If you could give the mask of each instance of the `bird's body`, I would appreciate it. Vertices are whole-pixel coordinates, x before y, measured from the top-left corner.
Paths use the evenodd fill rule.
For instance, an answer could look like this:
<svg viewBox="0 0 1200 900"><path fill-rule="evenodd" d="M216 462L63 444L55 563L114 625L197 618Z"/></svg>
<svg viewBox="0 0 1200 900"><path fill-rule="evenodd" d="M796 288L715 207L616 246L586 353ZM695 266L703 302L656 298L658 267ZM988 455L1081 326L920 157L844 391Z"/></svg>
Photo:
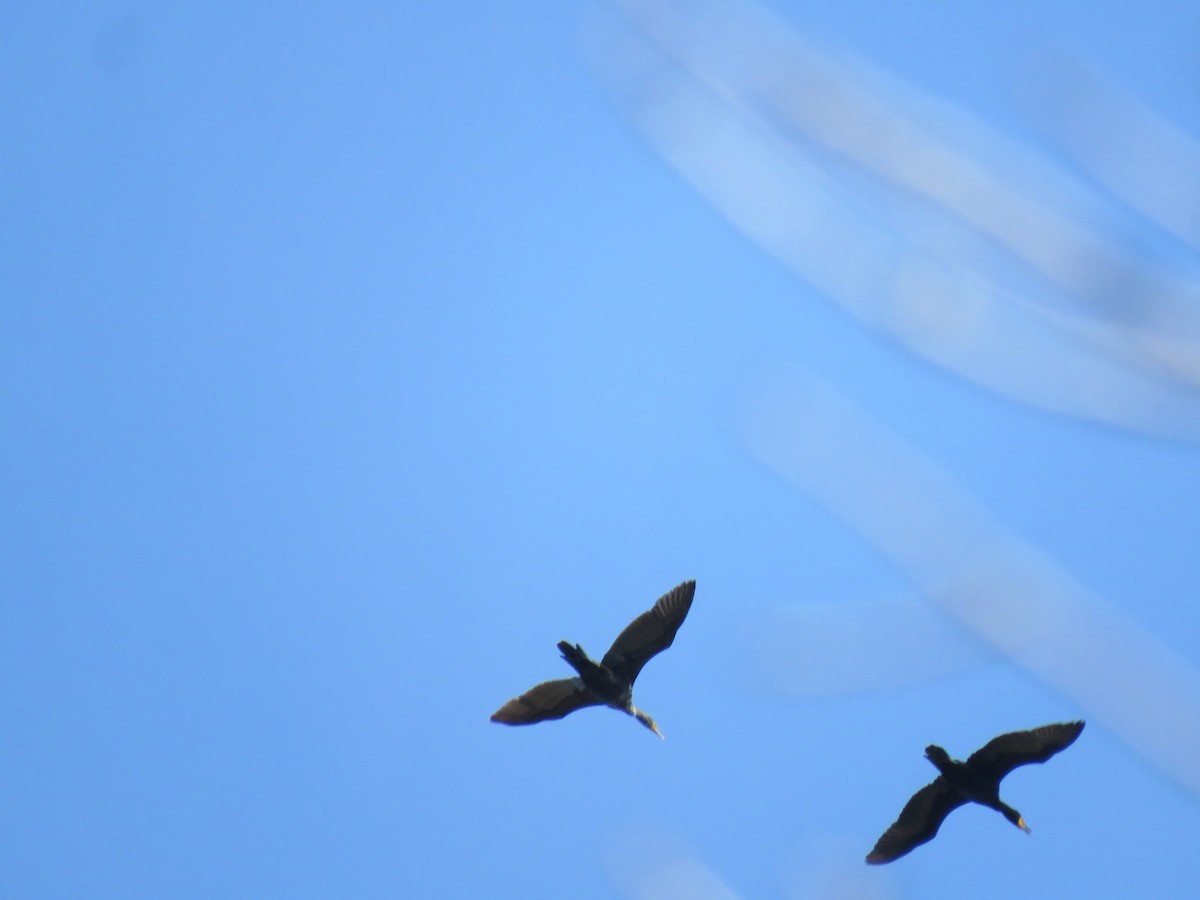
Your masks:
<svg viewBox="0 0 1200 900"><path fill-rule="evenodd" d="M632 690L635 679L648 660L672 644L676 633L689 611L695 591L695 581L687 581L661 597L651 609L637 617L622 631L599 663L591 659L580 645L560 640L558 647L563 657L578 673L577 677L543 682L505 704L491 717L491 721L514 725L530 724L551 719L559 719L585 706L605 705L625 712L662 737L653 719L632 703Z"/></svg>
<svg viewBox="0 0 1200 900"><path fill-rule="evenodd" d="M1004 734L990 741L964 761L953 760L943 748L933 745L926 747L925 756L939 771L939 776L909 799L897 820L883 835L866 859L873 864L890 862L933 838L948 814L965 803L974 802L997 810L1016 826L1029 833L1029 829L1019 813L999 798L999 783L1013 768L1030 763L1044 762L1076 740L1086 723L1077 721Z"/></svg>
<svg viewBox="0 0 1200 900"><path fill-rule="evenodd" d="M559 641L558 646L563 658L580 674L575 680L600 703L619 709L626 709L632 704L632 684L619 677L608 667L591 659L579 644L572 645L565 641Z"/></svg>

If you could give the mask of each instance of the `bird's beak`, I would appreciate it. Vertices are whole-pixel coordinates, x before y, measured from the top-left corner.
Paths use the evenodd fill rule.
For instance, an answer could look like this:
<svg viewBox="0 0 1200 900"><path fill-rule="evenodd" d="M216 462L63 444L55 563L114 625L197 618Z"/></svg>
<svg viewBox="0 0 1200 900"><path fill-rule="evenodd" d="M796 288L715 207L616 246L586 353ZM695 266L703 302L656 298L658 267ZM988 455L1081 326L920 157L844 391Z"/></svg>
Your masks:
<svg viewBox="0 0 1200 900"><path fill-rule="evenodd" d="M660 738L665 740L665 736L660 731L656 724L651 724L650 726L654 733L658 735Z"/></svg>
<svg viewBox="0 0 1200 900"><path fill-rule="evenodd" d="M1022 829L1026 834L1031 834L1032 832L1031 828L1026 824L1023 817L1019 817L1017 823L1018 827Z"/></svg>

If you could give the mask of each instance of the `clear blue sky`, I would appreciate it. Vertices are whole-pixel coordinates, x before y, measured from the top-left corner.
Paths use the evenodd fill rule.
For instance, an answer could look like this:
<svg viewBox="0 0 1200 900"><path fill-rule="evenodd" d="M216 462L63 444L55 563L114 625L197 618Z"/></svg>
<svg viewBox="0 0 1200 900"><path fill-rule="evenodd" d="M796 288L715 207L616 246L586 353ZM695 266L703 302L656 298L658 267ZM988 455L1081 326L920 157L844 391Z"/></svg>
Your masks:
<svg viewBox="0 0 1200 900"><path fill-rule="evenodd" d="M1101 367L1136 344L1053 333L1037 354L982 329L982 350L934 360L914 345L961 322L926 316L920 336L889 331L887 308L849 316L830 285L883 259L927 258L1073 315L1066 289L925 203L759 109L758 125L826 174L880 241L790 257L724 204L665 117L640 106L707 71L652 57L663 49L609 3L144 4L9 4L0 14L0 888L5 897L949 898L1182 896L1200 883L1200 794L1171 760L1183 747L1170 726L1200 711L1186 692L1145 703L1162 685L1191 684L1200 661L1196 511L1200 504L1200 446L1159 436L1200 422L1200 395L1177 375L1197 358L1190 308L1145 312L1137 278L1103 280L1102 327L1150 321L1185 334L1171 365L1077 383L1053 366L1076 353ZM1189 2L965 4L864 1L770 6L792 35L888 110L941 126L967 112L984 127L962 150L1005 183L1052 184L1033 195L1124 249L1135 271L1197 285L1197 250L1136 210L1087 161L1087 149L1127 136L1139 148L1133 173L1179 172L1159 198L1194 208L1200 185L1120 126L1075 141L1054 129L1081 95L1065 72L1081 60L1186 137L1200 135L1200 14ZM570 638L598 656L625 623L685 577L699 581L694 607L673 648L642 672L636 699L659 720L665 742L618 713L589 709L560 722L513 730L487 722L495 707L539 680L567 674L554 642ZM1049 763L1010 775L1003 792L1035 829L1029 838L981 807L956 812L933 843L879 870L861 860L910 795L935 774L921 753L933 741L961 757L1000 731L1086 717L1080 742ZM1036 652L1005 644L1003 626L1023 636L1028 609L980 623L935 591L982 547L1004 547L1012 598L1073 597L1081 617L1102 609L1110 635L1075 646L1068 617ZM1110 707L1095 684L1162 649L1175 661ZM769 437L790 414L821 434L808 457ZM715 157L736 196L764 173L731 150ZM817 183L798 179L784 212L818 208ZM1099 424L1074 405L1127 396L1135 398ZM1163 726L1141 746L1132 708ZM1175 392L1169 413L1142 413L1159 390ZM842 411L866 430L823 430Z"/></svg>

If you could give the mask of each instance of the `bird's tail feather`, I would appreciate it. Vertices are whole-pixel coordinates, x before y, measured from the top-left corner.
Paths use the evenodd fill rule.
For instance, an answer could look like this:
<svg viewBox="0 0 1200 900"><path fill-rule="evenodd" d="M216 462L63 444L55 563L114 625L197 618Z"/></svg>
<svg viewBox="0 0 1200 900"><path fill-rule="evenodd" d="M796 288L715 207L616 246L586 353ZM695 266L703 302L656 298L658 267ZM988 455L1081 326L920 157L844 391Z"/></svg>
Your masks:
<svg viewBox="0 0 1200 900"><path fill-rule="evenodd" d="M582 676L586 674L588 670L594 669L596 664L589 658L581 646L577 644L573 645L565 641L560 641L557 645L564 659Z"/></svg>

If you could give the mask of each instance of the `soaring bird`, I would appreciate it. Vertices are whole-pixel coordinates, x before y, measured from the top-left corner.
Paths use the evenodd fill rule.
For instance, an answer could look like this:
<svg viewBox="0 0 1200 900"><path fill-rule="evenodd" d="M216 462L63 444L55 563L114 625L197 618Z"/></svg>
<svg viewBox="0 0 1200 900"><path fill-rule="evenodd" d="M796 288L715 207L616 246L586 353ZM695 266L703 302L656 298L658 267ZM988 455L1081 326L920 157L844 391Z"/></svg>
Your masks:
<svg viewBox="0 0 1200 900"><path fill-rule="evenodd" d="M999 782L1015 768L1033 762L1042 763L1074 742L1085 726L1082 720L1003 734L991 740L964 762L953 760L943 748L932 744L925 749L925 756L941 773L935 780L917 792L904 807L897 821L884 833L866 859L869 864L887 863L906 854L919 845L932 839L949 813L967 802L975 802L997 810L1008 820L1027 833L1032 833L1022 815L999 799Z"/></svg>
<svg viewBox="0 0 1200 900"><path fill-rule="evenodd" d="M662 734L651 717L632 703L633 682L647 661L673 643L676 633L690 610L695 590L695 581L686 581L661 597L651 609L638 616L622 631L599 663L591 660L580 645L561 641L557 645L563 657L578 673L577 677L543 682L506 703L491 716L491 721L514 725L530 724L550 719L558 719L586 706L605 705L626 712L662 738Z"/></svg>

